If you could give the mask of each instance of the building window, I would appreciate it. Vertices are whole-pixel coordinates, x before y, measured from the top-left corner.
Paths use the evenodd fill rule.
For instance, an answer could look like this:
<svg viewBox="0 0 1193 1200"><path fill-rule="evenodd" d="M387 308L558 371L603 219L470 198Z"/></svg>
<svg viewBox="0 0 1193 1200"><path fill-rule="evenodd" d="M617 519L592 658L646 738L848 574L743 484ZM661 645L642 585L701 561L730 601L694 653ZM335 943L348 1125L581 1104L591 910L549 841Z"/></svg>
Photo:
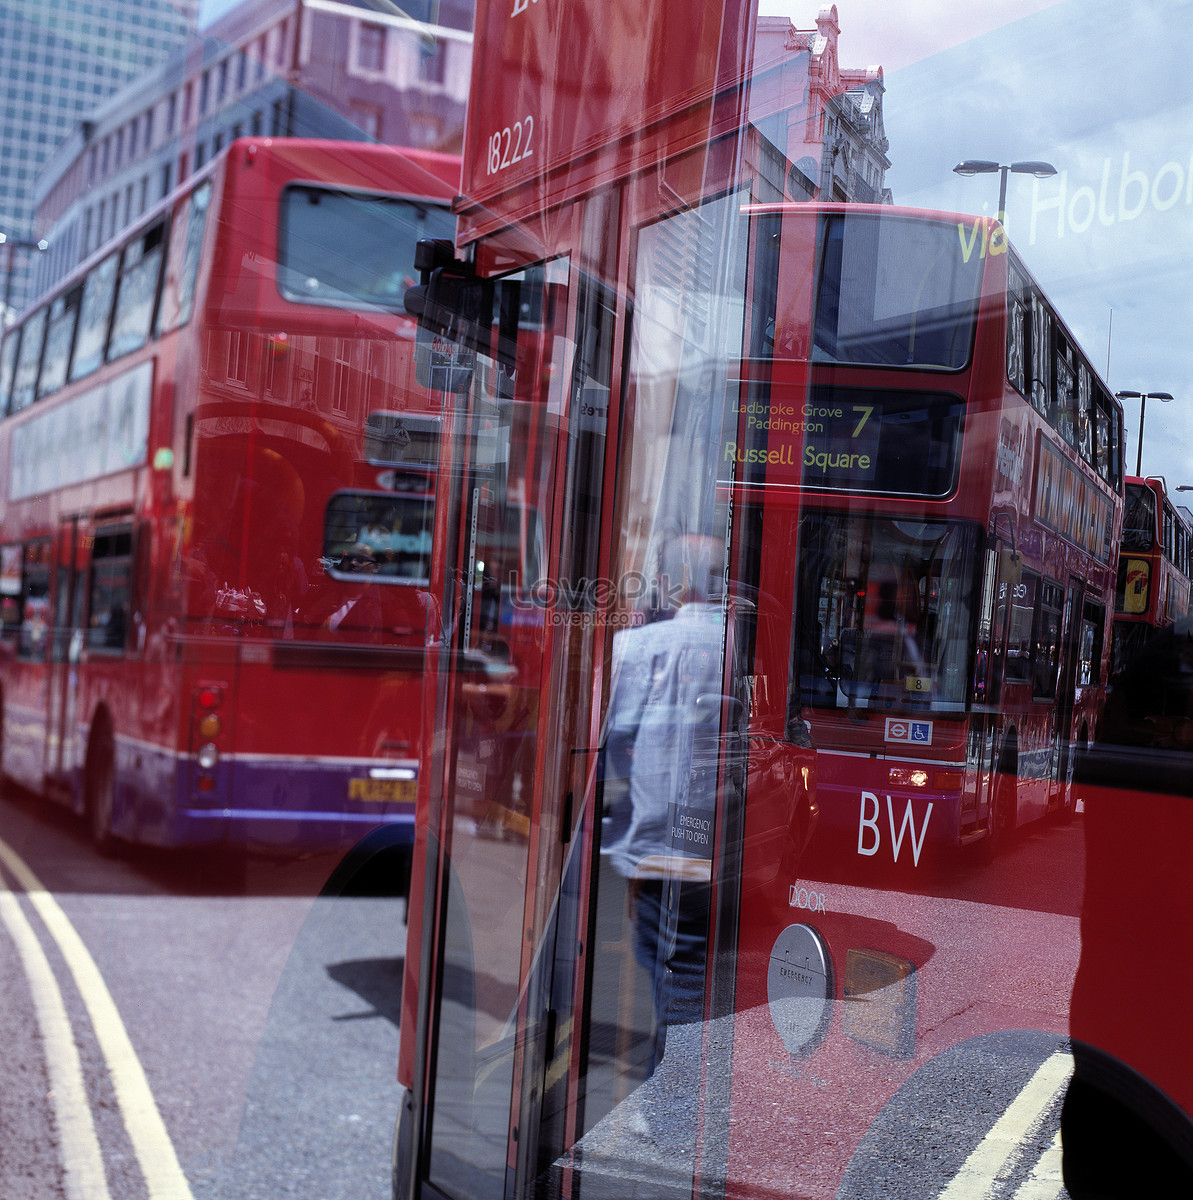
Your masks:
<svg viewBox="0 0 1193 1200"><path fill-rule="evenodd" d="M236 86L238 92L243 92L246 85L247 69L247 62L248 60L246 51L243 48L238 51L237 64L237 75Z"/></svg>
<svg viewBox="0 0 1193 1200"><path fill-rule="evenodd" d="M183 108L182 121L184 126L189 125L192 119L193 103L194 94L193 87L193 80L185 84L183 96Z"/></svg>
<svg viewBox="0 0 1193 1200"><path fill-rule="evenodd" d="M271 136L284 136L283 102L280 100L273 102L272 109L272 115Z"/></svg>
<svg viewBox="0 0 1193 1200"><path fill-rule="evenodd" d="M248 335L241 331L232 331L229 335L227 374L228 381L247 385L248 377Z"/></svg>
<svg viewBox="0 0 1193 1200"><path fill-rule="evenodd" d="M264 123L263 112L256 110L252 112L251 123L251 132L253 136L260 136L262 132Z"/></svg>
<svg viewBox="0 0 1193 1200"><path fill-rule="evenodd" d="M210 88L210 72L204 72L200 79L199 115L207 113Z"/></svg>
<svg viewBox="0 0 1193 1200"><path fill-rule="evenodd" d="M352 371L346 343L337 339L333 378L332 407L334 411L347 414L349 406L349 398L351 393Z"/></svg>
<svg viewBox="0 0 1193 1200"><path fill-rule="evenodd" d="M172 93L167 97L166 116L166 134L173 134L175 127L177 115L177 93Z"/></svg>
<svg viewBox="0 0 1193 1200"><path fill-rule="evenodd" d="M442 137L442 120L435 115L426 113L411 113L409 120L409 125L412 137L412 144L419 146L432 146Z"/></svg>
<svg viewBox="0 0 1193 1200"><path fill-rule="evenodd" d="M216 99L217 103L221 103L225 98L227 90L228 68L228 61L225 59L220 62L218 69L216 91Z"/></svg>
<svg viewBox="0 0 1193 1200"><path fill-rule="evenodd" d="M362 70L379 72L384 69L387 31L384 26L371 23L361 23L358 34L357 53L357 65Z"/></svg>
<svg viewBox="0 0 1193 1200"><path fill-rule="evenodd" d="M285 390L287 382L287 365L289 361L287 353L288 345L279 339L271 339L267 347L265 367L265 390L275 396L281 396Z"/></svg>
<svg viewBox="0 0 1193 1200"><path fill-rule="evenodd" d="M284 19L277 28L276 56L275 57L276 65L280 68L284 67L286 62L286 54L289 31L289 19Z"/></svg>
<svg viewBox="0 0 1193 1200"><path fill-rule="evenodd" d="M130 160L134 158L137 152L139 127L138 119L134 118L129 124L128 129L128 151Z"/></svg>
<svg viewBox="0 0 1193 1200"><path fill-rule="evenodd" d="M430 46L425 42L420 40L419 47L419 78L425 82L443 83L445 79L446 55L446 40L436 38Z"/></svg>
<svg viewBox="0 0 1193 1200"><path fill-rule="evenodd" d="M169 194L172 186L172 162L166 162L161 169L161 196L163 198Z"/></svg>
<svg viewBox="0 0 1193 1200"><path fill-rule="evenodd" d="M196 146L195 157L195 170L200 170L206 161L207 155L207 143L201 142Z"/></svg>
<svg viewBox="0 0 1193 1200"><path fill-rule="evenodd" d="M353 107L352 116L355 124L372 139L381 140L382 117L380 109L366 106Z"/></svg>
<svg viewBox="0 0 1193 1200"><path fill-rule="evenodd" d="M154 110L151 108L145 112L144 117L143 143L146 150L151 148L153 138Z"/></svg>

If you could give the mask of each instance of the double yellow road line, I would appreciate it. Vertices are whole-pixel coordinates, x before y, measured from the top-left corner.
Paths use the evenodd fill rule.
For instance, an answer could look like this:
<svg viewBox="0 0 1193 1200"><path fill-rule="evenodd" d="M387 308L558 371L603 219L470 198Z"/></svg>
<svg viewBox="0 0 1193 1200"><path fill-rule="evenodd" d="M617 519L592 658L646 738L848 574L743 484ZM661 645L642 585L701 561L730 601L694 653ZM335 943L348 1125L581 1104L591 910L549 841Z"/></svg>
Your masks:
<svg viewBox="0 0 1193 1200"><path fill-rule="evenodd" d="M61 952L85 1006L108 1071L126 1129L144 1178L150 1200L194 1200L138 1057L98 967L65 913L23 860L7 843L0 839L0 862L28 897L29 902ZM29 983L44 1045L68 1200L111 1200L103 1160L84 1081L78 1047L60 987L38 935L17 898L0 875L0 917L16 947Z"/></svg>

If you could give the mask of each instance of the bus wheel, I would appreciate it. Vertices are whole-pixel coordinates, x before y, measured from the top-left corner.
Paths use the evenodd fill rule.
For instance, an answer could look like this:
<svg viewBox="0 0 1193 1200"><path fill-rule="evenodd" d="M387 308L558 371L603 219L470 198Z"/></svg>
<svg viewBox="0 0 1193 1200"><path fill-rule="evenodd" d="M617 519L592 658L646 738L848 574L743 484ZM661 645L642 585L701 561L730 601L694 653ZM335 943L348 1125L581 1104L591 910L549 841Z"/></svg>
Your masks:
<svg viewBox="0 0 1193 1200"><path fill-rule="evenodd" d="M119 844L112 831L115 790L114 746L110 726L101 718L101 724L91 738L85 770L85 805L86 817L92 841L98 851L105 856L115 855Z"/></svg>

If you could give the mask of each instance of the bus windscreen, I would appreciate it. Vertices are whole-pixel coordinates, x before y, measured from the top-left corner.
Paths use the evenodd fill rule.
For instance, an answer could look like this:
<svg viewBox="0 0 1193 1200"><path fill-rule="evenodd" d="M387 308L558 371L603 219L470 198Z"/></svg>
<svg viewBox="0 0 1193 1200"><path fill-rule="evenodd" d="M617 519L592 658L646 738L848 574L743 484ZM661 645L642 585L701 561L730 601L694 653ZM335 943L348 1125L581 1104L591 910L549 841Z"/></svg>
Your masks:
<svg viewBox="0 0 1193 1200"><path fill-rule="evenodd" d="M843 364L963 370L971 356L984 258L956 224L876 215L827 215L821 230L821 256L812 359Z"/></svg>
<svg viewBox="0 0 1193 1200"><path fill-rule="evenodd" d="M446 207L389 196L298 183L284 189L280 202L278 281L283 297L292 302L354 308L369 307L404 312L404 294L419 278L413 262L417 241L426 238L452 238L456 221Z"/></svg>
<svg viewBox="0 0 1193 1200"><path fill-rule="evenodd" d="M1122 549L1128 551L1149 551L1155 548L1156 512L1155 495L1145 483L1127 483L1125 490L1125 503L1122 539Z"/></svg>
<svg viewBox="0 0 1193 1200"><path fill-rule="evenodd" d="M967 522L901 520L873 515L808 512L801 521L798 584L800 686L804 702L822 708L964 712L971 678L971 632L978 589L979 529Z"/></svg>

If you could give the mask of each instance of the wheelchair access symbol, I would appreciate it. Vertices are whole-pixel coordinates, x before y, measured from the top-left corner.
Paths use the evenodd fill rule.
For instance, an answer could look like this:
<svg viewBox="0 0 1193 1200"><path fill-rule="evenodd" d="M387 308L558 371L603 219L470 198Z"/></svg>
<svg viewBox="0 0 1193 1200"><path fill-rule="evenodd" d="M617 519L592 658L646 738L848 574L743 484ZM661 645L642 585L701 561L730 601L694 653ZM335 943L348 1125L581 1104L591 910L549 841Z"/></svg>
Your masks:
<svg viewBox="0 0 1193 1200"><path fill-rule="evenodd" d="M890 742L896 742L920 745L932 745L932 722L894 718L886 718L884 740Z"/></svg>

